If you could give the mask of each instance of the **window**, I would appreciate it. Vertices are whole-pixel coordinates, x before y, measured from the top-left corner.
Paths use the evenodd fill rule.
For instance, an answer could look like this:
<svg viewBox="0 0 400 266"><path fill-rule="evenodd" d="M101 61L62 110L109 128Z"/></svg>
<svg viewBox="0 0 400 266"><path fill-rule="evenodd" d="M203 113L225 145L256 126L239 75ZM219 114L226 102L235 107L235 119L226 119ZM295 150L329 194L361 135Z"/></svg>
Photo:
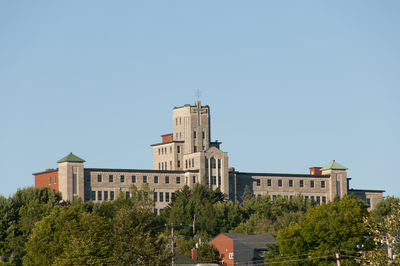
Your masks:
<svg viewBox="0 0 400 266"><path fill-rule="evenodd" d="M143 183L147 183L147 176L143 176Z"/></svg>
<svg viewBox="0 0 400 266"><path fill-rule="evenodd" d="M163 202L164 201L163 198L163 192L159 192L159 202Z"/></svg>
<svg viewBox="0 0 400 266"><path fill-rule="evenodd" d="M314 181L312 179L310 182L310 187L313 188L314 188Z"/></svg>
<svg viewBox="0 0 400 266"><path fill-rule="evenodd" d="M176 118L176 125L178 125L178 118Z"/></svg>
<svg viewBox="0 0 400 266"><path fill-rule="evenodd" d="M97 200L100 200L98 201L102 200L102 191L98 191L97 194Z"/></svg>
<svg viewBox="0 0 400 266"><path fill-rule="evenodd" d="M293 198L292 194L291 196L290 194L289 199L292 200Z"/></svg>
<svg viewBox="0 0 400 266"><path fill-rule="evenodd" d="M172 170L172 161L170 161L170 170Z"/></svg>
<svg viewBox="0 0 400 266"><path fill-rule="evenodd" d="M304 181L302 180L300 180L300 184L299 182L300 187L304 187Z"/></svg>
<svg viewBox="0 0 400 266"><path fill-rule="evenodd" d="M319 205L320 203L320 196L316 196L316 200Z"/></svg>
<svg viewBox="0 0 400 266"><path fill-rule="evenodd" d="M158 166L158 170L161 170L161 165L159 161Z"/></svg>
<svg viewBox="0 0 400 266"><path fill-rule="evenodd" d="M280 178L278 181L278 186L281 187L282 187L282 180Z"/></svg>
<svg viewBox="0 0 400 266"><path fill-rule="evenodd" d="M78 174L74 173L72 175L73 191L73 194L76 194L77 192L77 175Z"/></svg>
<svg viewBox="0 0 400 266"><path fill-rule="evenodd" d="M171 201L174 201L175 199L175 193L173 192L171 192Z"/></svg>
<svg viewBox="0 0 400 266"><path fill-rule="evenodd" d="M205 137L205 133L203 129L202 134L202 139L206 138Z"/></svg>
<svg viewBox="0 0 400 266"><path fill-rule="evenodd" d="M321 188L325 188L325 181L321 181Z"/></svg>
<svg viewBox="0 0 400 266"><path fill-rule="evenodd" d="M104 200L108 200L108 191L104 191Z"/></svg>
<svg viewBox="0 0 400 266"><path fill-rule="evenodd" d="M121 175L120 178L120 183L124 183L125 180L124 175Z"/></svg>
<svg viewBox="0 0 400 266"><path fill-rule="evenodd" d="M307 201L309 197L307 196L305 196L305 200Z"/></svg>
<svg viewBox="0 0 400 266"><path fill-rule="evenodd" d="M179 117L179 124L181 124L181 117Z"/></svg>
<svg viewBox="0 0 400 266"><path fill-rule="evenodd" d="M110 191L110 200L114 200L114 191Z"/></svg>
<svg viewBox="0 0 400 266"><path fill-rule="evenodd" d="M52 177L50 175L49 180L49 184L52 184Z"/></svg>
<svg viewBox="0 0 400 266"><path fill-rule="evenodd" d="M162 164L162 170L164 170L164 162L160 163Z"/></svg>
<svg viewBox="0 0 400 266"><path fill-rule="evenodd" d="M195 144L194 148L194 152L197 152L197 146Z"/></svg>
<svg viewBox="0 0 400 266"><path fill-rule="evenodd" d="M160 156L161 151L160 153L160 148L158 148L158 153Z"/></svg>
<svg viewBox="0 0 400 266"><path fill-rule="evenodd" d="M132 177L132 183L136 183L136 176L134 174Z"/></svg>
<svg viewBox="0 0 400 266"><path fill-rule="evenodd" d="M367 206L370 207L371 207L371 203L370 198L367 198L366 201Z"/></svg>
<svg viewBox="0 0 400 266"><path fill-rule="evenodd" d="M256 186L260 186L261 185L261 181L262 180L258 179L256 181Z"/></svg>
<svg viewBox="0 0 400 266"><path fill-rule="evenodd" d="M326 197L324 195L322 198L322 202L325 203L326 203Z"/></svg>
<svg viewBox="0 0 400 266"><path fill-rule="evenodd" d="M196 182L196 176L193 176L193 184L197 183Z"/></svg>
<svg viewBox="0 0 400 266"><path fill-rule="evenodd" d="M219 158L217 161L218 168L221 168L221 160Z"/></svg>
<svg viewBox="0 0 400 266"><path fill-rule="evenodd" d="M271 179L267 179L267 186L271 186Z"/></svg>
<svg viewBox="0 0 400 266"><path fill-rule="evenodd" d="M218 186L221 186L221 176L218 176Z"/></svg>
<svg viewBox="0 0 400 266"><path fill-rule="evenodd" d="M178 160L177 163L177 167L180 168L180 160Z"/></svg>
<svg viewBox="0 0 400 266"><path fill-rule="evenodd" d="M195 167L194 162L194 158L192 158L192 167L194 168Z"/></svg>
<svg viewBox="0 0 400 266"><path fill-rule="evenodd" d="M169 184L169 176L165 176L165 183L168 184Z"/></svg>
<svg viewBox="0 0 400 266"><path fill-rule="evenodd" d="M158 176L154 176L154 183L158 183Z"/></svg>
<svg viewBox="0 0 400 266"><path fill-rule="evenodd" d="M169 202L170 198L169 196L170 196L169 192L165 192L165 201L168 202Z"/></svg>
<svg viewBox="0 0 400 266"><path fill-rule="evenodd" d="M177 176L176 179L176 184L180 184L180 176Z"/></svg>
<svg viewBox="0 0 400 266"><path fill-rule="evenodd" d="M314 200L314 196L312 196L310 197L313 202Z"/></svg>
<svg viewBox="0 0 400 266"><path fill-rule="evenodd" d="M229 259L233 259L234 257L234 253L232 252L230 253L229 254Z"/></svg>
<svg viewBox="0 0 400 266"><path fill-rule="evenodd" d="M189 158L189 168L191 168L191 160Z"/></svg>
<svg viewBox="0 0 400 266"><path fill-rule="evenodd" d="M100 173L98 176L98 182L102 182L102 175Z"/></svg>
<svg viewBox="0 0 400 266"><path fill-rule="evenodd" d="M130 192L128 191L127 190L125 194L126 198L130 198Z"/></svg>
<svg viewBox="0 0 400 266"><path fill-rule="evenodd" d="M158 211L155 207L154 210L154 215L158 215Z"/></svg>
<svg viewBox="0 0 400 266"><path fill-rule="evenodd" d="M109 182L113 182L113 175L109 175Z"/></svg>
<svg viewBox="0 0 400 266"><path fill-rule="evenodd" d="M170 146L170 153L172 153L172 146Z"/></svg>
<svg viewBox="0 0 400 266"><path fill-rule="evenodd" d="M275 200L277 196L275 195L273 195L273 200Z"/></svg>
<svg viewBox="0 0 400 266"><path fill-rule="evenodd" d="M293 180L289 180L289 187L293 187Z"/></svg>
<svg viewBox="0 0 400 266"><path fill-rule="evenodd" d="M91 191L91 200L96 200L96 191Z"/></svg>
<svg viewBox="0 0 400 266"><path fill-rule="evenodd" d="M153 199L156 203L157 200L157 197L158 193L157 192L153 192Z"/></svg>
<svg viewBox="0 0 400 266"><path fill-rule="evenodd" d="M177 153L180 153L180 146L177 146Z"/></svg>
<svg viewBox="0 0 400 266"><path fill-rule="evenodd" d="M58 183L57 182L57 176L54 176L54 184Z"/></svg>

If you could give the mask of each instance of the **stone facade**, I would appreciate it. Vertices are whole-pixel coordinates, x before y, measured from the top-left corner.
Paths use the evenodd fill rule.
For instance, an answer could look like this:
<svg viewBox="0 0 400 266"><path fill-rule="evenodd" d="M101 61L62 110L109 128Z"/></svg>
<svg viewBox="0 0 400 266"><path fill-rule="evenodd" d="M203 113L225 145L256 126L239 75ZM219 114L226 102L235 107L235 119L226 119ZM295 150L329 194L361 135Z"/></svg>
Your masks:
<svg viewBox="0 0 400 266"><path fill-rule="evenodd" d="M72 200L77 197L81 197L85 201L97 201L112 200L122 193L126 196L130 196L130 189L133 184L140 189L145 182L152 191L155 204L155 209L157 213L171 202L175 191L180 189L185 185L192 187L198 183L210 186L215 189L219 188L229 200L240 200L246 187L256 196L269 195L272 199L279 195L290 197L300 194L306 199L313 200L320 204L331 201L337 196L341 197L350 194L362 199L373 209L382 198L383 190L359 190L349 189L349 178L347 178L347 168L334 161L324 167L312 167L309 174L256 173L235 171L234 167L229 169L229 159L228 154L220 149L220 142L211 142L210 111L209 106L202 106L199 100L193 105L187 105L173 108L173 132L162 136L162 142L151 145L153 149L153 170L84 168L84 160L71 153L58 161L59 165L57 170L50 170L35 174L36 186L47 186L60 191L64 200ZM57 175L58 181L57 186L45 182L49 175Z"/></svg>

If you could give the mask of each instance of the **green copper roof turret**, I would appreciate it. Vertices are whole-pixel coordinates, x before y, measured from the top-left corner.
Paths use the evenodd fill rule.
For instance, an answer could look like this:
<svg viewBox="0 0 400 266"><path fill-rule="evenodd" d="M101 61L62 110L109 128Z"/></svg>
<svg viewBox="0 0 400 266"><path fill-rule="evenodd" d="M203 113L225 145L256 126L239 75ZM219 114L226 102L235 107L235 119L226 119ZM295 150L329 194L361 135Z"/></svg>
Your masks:
<svg viewBox="0 0 400 266"><path fill-rule="evenodd" d="M72 152L66 156L58 161L57 162L57 163L70 162L82 163L86 161L82 159L72 153Z"/></svg>
<svg viewBox="0 0 400 266"><path fill-rule="evenodd" d="M338 163L334 160L332 162L322 168L321 171L328 170L347 170L348 168Z"/></svg>

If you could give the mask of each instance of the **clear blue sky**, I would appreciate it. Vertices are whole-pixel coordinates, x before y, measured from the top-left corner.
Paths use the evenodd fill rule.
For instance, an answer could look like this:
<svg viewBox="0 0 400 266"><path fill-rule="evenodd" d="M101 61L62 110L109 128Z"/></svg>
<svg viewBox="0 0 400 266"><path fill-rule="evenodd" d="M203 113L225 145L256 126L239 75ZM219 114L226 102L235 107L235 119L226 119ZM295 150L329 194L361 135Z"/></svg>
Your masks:
<svg viewBox="0 0 400 266"><path fill-rule="evenodd" d="M0 2L0 195L8 196L20 188L34 185L32 173L57 167L56 161L71 152L85 159L85 167L134 168L152 169L152 150L149 144L158 143L161 135L172 131L172 107L195 102L195 91L200 88L202 103L210 105L212 117L212 138L223 142L221 148L229 153L229 165L241 171L292 173L308 173L308 167L325 165L334 159L348 168L352 188L387 190L386 195L400 196L400 45L400 1L394 1L102 1L4 1Z"/></svg>

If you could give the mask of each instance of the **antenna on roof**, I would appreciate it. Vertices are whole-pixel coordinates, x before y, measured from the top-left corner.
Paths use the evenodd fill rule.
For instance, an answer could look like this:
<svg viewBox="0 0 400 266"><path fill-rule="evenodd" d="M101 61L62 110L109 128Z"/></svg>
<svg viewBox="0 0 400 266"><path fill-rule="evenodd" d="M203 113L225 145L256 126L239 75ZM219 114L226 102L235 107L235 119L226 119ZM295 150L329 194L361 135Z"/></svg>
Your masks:
<svg viewBox="0 0 400 266"><path fill-rule="evenodd" d="M198 88L195 93L197 100L199 101L201 96L201 92Z"/></svg>

